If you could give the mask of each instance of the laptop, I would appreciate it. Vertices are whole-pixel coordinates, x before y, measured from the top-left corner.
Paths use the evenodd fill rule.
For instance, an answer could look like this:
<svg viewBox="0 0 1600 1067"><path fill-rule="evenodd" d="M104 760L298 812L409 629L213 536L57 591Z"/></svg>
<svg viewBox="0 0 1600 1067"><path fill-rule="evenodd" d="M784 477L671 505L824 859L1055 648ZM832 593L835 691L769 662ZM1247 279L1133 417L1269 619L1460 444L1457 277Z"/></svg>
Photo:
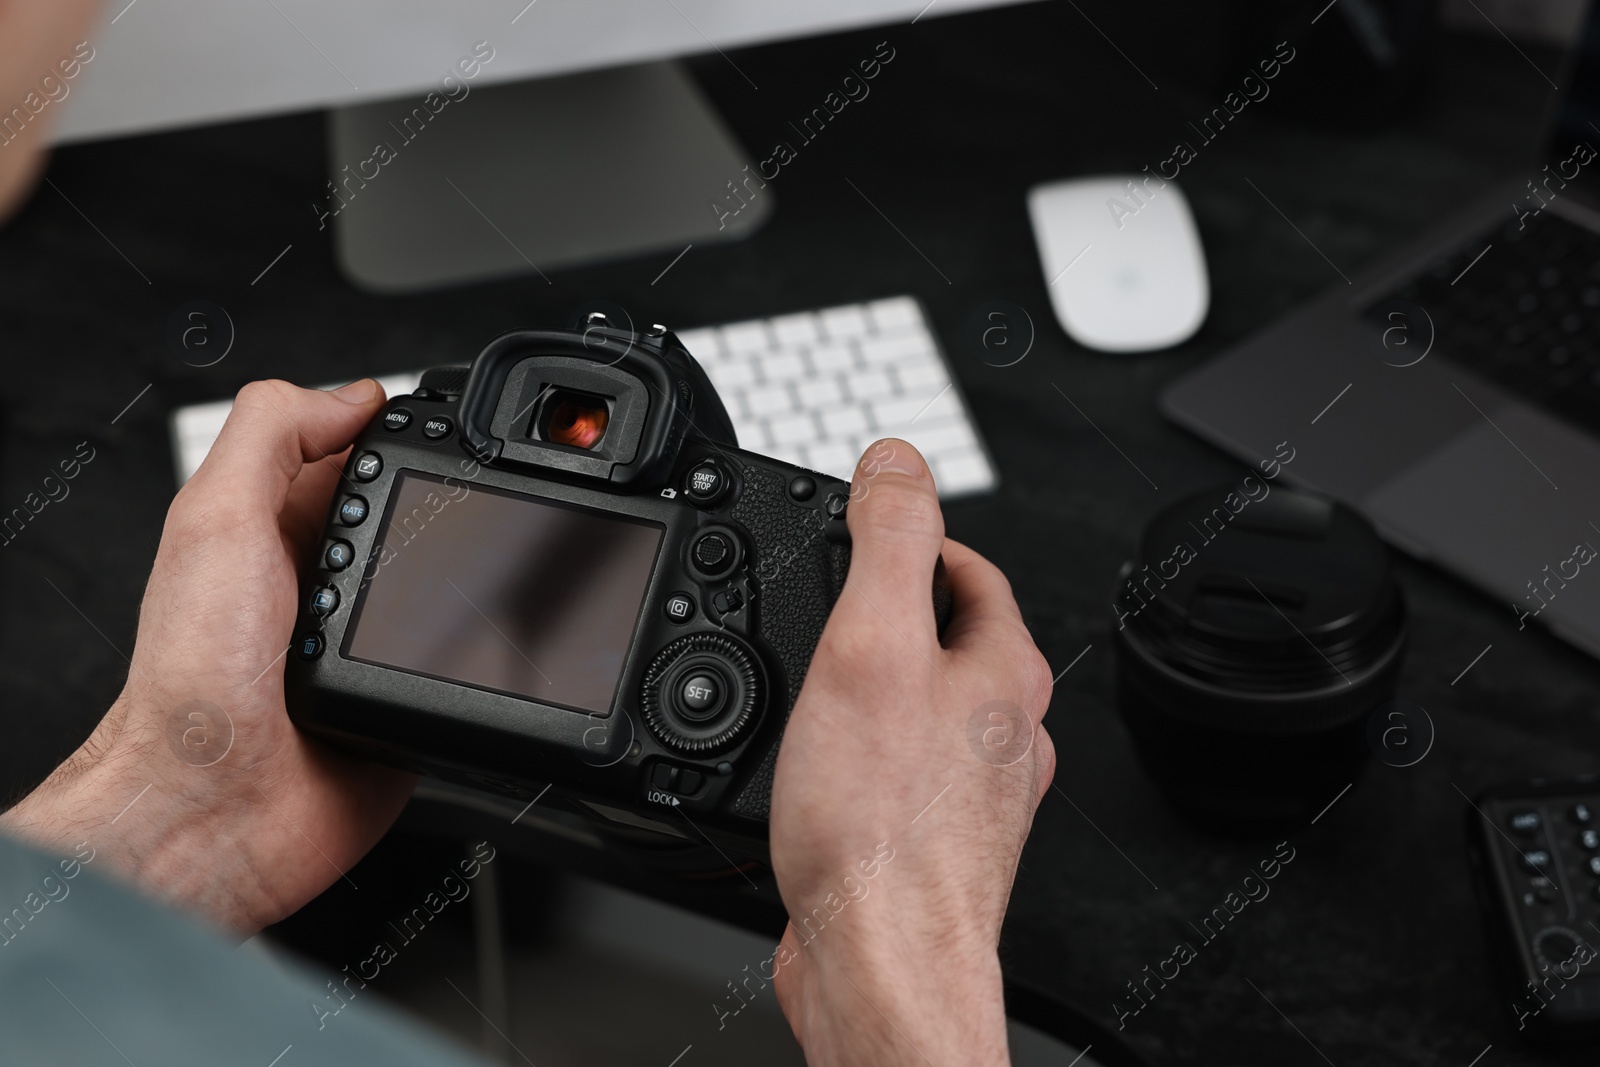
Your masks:
<svg viewBox="0 0 1600 1067"><path fill-rule="evenodd" d="M1167 417L1253 465L1287 443L1295 458L1282 469L1286 480L1342 499L1364 511L1390 544L1453 572L1499 600L1518 629L1541 626L1593 655L1600 656L1600 12L1591 5L1570 58L1541 156L1463 212L1360 276L1302 307L1249 341L1173 383L1159 399Z"/></svg>

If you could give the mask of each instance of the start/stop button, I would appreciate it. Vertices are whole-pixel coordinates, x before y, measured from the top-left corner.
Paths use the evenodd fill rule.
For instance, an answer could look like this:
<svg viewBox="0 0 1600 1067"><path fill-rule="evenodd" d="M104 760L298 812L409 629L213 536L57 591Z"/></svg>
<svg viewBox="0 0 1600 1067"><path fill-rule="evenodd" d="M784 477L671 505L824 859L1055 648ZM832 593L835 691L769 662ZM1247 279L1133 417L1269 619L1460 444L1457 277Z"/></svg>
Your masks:
<svg viewBox="0 0 1600 1067"><path fill-rule="evenodd" d="M728 485L728 478L719 465L712 460L705 460L692 467L685 478L684 489L685 495L694 503L701 506L710 506L716 504L726 493Z"/></svg>

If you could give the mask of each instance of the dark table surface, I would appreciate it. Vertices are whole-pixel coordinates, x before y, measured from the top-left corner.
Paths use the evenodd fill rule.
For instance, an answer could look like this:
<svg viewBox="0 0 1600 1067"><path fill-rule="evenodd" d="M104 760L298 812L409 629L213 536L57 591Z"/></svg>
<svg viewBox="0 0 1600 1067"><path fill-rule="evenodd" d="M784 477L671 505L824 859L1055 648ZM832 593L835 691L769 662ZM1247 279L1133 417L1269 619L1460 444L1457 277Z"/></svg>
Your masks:
<svg viewBox="0 0 1600 1067"><path fill-rule="evenodd" d="M0 663L11 726L0 760L4 788L26 788L80 741L122 685L141 592L174 486L167 413L269 375L309 383L469 358L486 338L513 326L560 323L580 301L605 297L645 320L690 326L908 292L925 302L999 465L999 493L948 507L949 532L991 556L1009 575L1040 648L1063 675L1047 722L1061 759L1018 878L1003 950L1009 974L1114 1030L1124 985L1166 956L1276 843L1217 839L1180 821L1141 773L1111 698L1109 583L1149 516L1182 494L1239 476L1239 465L1163 421L1153 400L1165 383L1332 284L1369 263L1532 159L1556 56L1488 34L1439 38L1429 79L1409 106L1376 104L1352 83L1339 127L1309 120L1297 96L1339 99L1335 74L1290 66L1274 83L1274 100L1246 111L1181 176L1208 250L1214 298L1206 327L1183 347L1151 356L1108 356L1078 349L1055 326L1027 222L1023 193L1037 181L1155 164L1278 39L1315 44L1315 3L1276 30L1244 3L1160 12L1088 1L1035 4L734 53L760 91L714 54L692 68L746 146L769 145L881 39L898 49L866 100L848 110L773 183L779 210L763 231L740 245L693 250L654 286L672 251L589 268L401 298L366 295L342 279L310 209L325 179L324 119L308 114L74 147L59 152L31 205L0 234L0 347L14 386L3 407L0 500L8 511L85 438L98 451L65 500L52 504L0 553ZM1122 1031L1154 1063L1454 1064L1492 1066L1535 1058L1511 1036L1511 1011L1494 991L1464 854L1464 795L1501 781L1595 769L1600 667L1439 571L1404 561L1398 571L1414 620L1401 694L1427 708L1439 732L1429 757L1406 770L1379 766L1316 825L1288 835L1297 856L1272 887ZM225 306L238 329L234 350L213 368L189 368L165 343L172 311L196 297ZM965 342L968 319L991 298L1027 308L1038 331L1031 353L1015 367L989 367ZM250 282L289 244L294 246L257 285Z"/></svg>

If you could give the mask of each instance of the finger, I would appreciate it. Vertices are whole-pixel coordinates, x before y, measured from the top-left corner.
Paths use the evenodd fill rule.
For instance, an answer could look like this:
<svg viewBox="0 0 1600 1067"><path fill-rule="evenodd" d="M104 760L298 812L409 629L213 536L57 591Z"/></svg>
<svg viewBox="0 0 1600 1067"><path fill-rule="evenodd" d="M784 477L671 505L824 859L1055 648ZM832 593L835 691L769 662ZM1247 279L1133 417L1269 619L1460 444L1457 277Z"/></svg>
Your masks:
<svg viewBox="0 0 1600 1067"><path fill-rule="evenodd" d="M331 463L316 461L305 464L291 485L280 518L280 527L299 560L308 558L325 528L330 500L340 480L350 449L346 449L329 457Z"/></svg>
<svg viewBox="0 0 1600 1067"><path fill-rule="evenodd" d="M347 448L384 403L383 389L372 379L363 379L332 391L305 390L281 381L255 381L241 390L214 447L188 484L197 486L195 492L227 492L232 499L254 511L275 515L282 511L291 486L307 463L320 463L338 471L331 457Z"/></svg>
<svg viewBox="0 0 1600 1067"><path fill-rule="evenodd" d="M942 552L952 595L951 617L943 636L944 647L951 649L1012 638L1017 629L1025 628L1009 582L999 569L976 551L954 540L946 539Z"/></svg>
<svg viewBox="0 0 1600 1067"><path fill-rule="evenodd" d="M841 607L852 614L873 620L874 626L888 622L908 637L933 639L932 577L943 539L943 522L931 473L920 454L903 440L887 439L874 444L863 456L853 478L847 520L852 542L852 557Z"/></svg>
<svg viewBox="0 0 1600 1067"><path fill-rule="evenodd" d="M1047 713L1053 682L1050 666L1037 647L1021 615L1008 580L1000 570L974 550L947 539L943 553L952 593L952 615L943 637L944 648L958 656L965 652L991 666L998 661L1008 664L1007 674L1023 707L1036 724Z"/></svg>

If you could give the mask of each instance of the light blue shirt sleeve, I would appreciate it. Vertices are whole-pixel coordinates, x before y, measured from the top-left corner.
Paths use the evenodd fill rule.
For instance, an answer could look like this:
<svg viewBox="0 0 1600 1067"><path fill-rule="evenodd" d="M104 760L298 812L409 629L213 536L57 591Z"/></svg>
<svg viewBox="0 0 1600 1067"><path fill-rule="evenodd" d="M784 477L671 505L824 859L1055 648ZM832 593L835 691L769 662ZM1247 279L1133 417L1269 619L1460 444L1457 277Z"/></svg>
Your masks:
<svg viewBox="0 0 1600 1067"><path fill-rule="evenodd" d="M376 994L357 995L336 1015L319 1014L314 1005L328 1003L327 976L318 976L297 965L273 962L112 882L97 870L91 845L82 845L75 856L53 857L0 837L0 1063L12 1067L212 1067L219 1064L283 1067L380 1066L484 1067L484 1062L380 1002Z"/></svg>

